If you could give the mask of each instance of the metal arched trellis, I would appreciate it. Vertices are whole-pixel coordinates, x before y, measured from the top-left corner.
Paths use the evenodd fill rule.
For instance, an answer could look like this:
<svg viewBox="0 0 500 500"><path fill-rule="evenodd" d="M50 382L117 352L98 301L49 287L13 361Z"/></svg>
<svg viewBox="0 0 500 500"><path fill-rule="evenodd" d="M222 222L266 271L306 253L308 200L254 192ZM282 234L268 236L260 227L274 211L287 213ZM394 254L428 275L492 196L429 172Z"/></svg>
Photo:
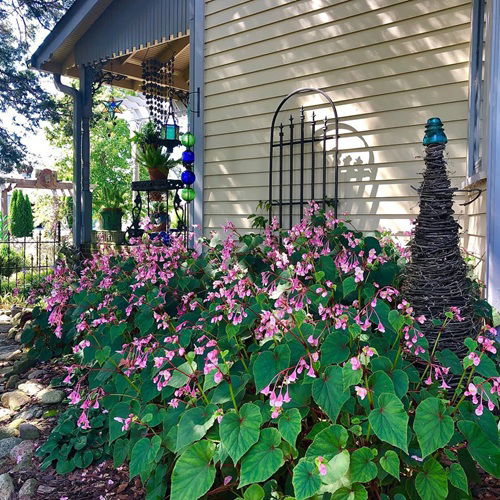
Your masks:
<svg viewBox="0 0 500 500"><path fill-rule="evenodd" d="M308 87L298 89L290 93L280 102L273 115L270 132L269 169L269 221L277 208L280 227L284 227L285 211L288 211L288 228L293 225L294 216L303 217L304 205L311 200L318 201L324 208L331 206L336 217L338 209L338 184L339 180L338 163L339 126L337 109L332 99L322 90ZM313 111L311 121L306 121L304 107L300 107L300 117L296 124L293 114L288 117L288 124L275 125L278 115L287 101L293 97L308 93L318 93L326 99L333 112L333 118L325 117L319 121ZM333 197L328 194L329 173L333 169ZM332 140L334 146L329 151L327 145ZM332 163L329 167L327 159L330 154L332 158ZM295 135L295 127L299 128L299 133ZM310 197L306 192L309 183ZM278 129L277 140L274 129ZM279 164L275 170L275 161ZM298 205L298 210L294 210Z"/></svg>

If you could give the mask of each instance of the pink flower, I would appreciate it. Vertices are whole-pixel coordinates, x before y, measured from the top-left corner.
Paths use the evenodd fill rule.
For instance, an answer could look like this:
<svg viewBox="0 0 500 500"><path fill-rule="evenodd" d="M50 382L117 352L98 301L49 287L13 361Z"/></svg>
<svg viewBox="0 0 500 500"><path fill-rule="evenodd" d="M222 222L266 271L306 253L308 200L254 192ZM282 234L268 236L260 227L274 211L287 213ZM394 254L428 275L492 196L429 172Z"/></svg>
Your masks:
<svg viewBox="0 0 500 500"><path fill-rule="evenodd" d="M225 477L224 478L224 485L226 485L230 483L232 479L232 476L227 476Z"/></svg>
<svg viewBox="0 0 500 500"><path fill-rule="evenodd" d="M468 357L470 359L471 359L474 365L474 366L478 366L480 363L480 357L475 352L471 352Z"/></svg>
<svg viewBox="0 0 500 500"><path fill-rule="evenodd" d="M85 430L90 428L90 426L89 421L85 412L84 410L77 421L77 426Z"/></svg>
<svg viewBox="0 0 500 500"><path fill-rule="evenodd" d="M375 352L372 348L368 346L364 346L363 348L363 352L366 356L371 357L375 354Z"/></svg>
<svg viewBox="0 0 500 500"><path fill-rule="evenodd" d="M426 319L427 318L423 315L419 315L421 316L416 317L416 321L421 324L425 323Z"/></svg>
<svg viewBox="0 0 500 500"><path fill-rule="evenodd" d="M366 397L367 393L368 392L366 388L358 386L355 386L355 390L358 397L362 400Z"/></svg>
<svg viewBox="0 0 500 500"><path fill-rule="evenodd" d="M223 375L221 371L217 370L214 375L214 382L218 384L223 380Z"/></svg>
<svg viewBox="0 0 500 500"><path fill-rule="evenodd" d="M327 473L327 468L324 462L326 462L325 461L324 457L320 456L318 456L315 461L320 475L326 475Z"/></svg>
<svg viewBox="0 0 500 500"><path fill-rule="evenodd" d="M376 328L379 332L383 333L385 332L385 328L384 325L380 322L379 322Z"/></svg>
<svg viewBox="0 0 500 500"><path fill-rule="evenodd" d="M353 357L350 359L351 367L352 365L352 370L357 370L361 368L361 364L358 358L357 357Z"/></svg>
<svg viewBox="0 0 500 500"><path fill-rule="evenodd" d="M483 408L484 408L482 403L480 403L476 408L475 413L477 416L481 416L483 413Z"/></svg>
<svg viewBox="0 0 500 500"><path fill-rule="evenodd" d="M71 405L75 405L79 403L81 399L79 392L75 390L73 390L68 396Z"/></svg>
<svg viewBox="0 0 500 500"><path fill-rule="evenodd" d="M318 346L318 339L313 337L314 336L310 335L307 340L309 344L311 344L313 346Z"/></svg>

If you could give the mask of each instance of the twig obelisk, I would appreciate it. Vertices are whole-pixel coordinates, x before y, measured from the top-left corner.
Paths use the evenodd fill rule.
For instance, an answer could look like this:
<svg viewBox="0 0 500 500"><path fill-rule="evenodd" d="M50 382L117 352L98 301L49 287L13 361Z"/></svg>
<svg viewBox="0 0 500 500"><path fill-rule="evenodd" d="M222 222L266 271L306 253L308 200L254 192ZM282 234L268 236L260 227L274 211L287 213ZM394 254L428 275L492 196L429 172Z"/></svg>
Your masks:
<svg viewBox="0 0 500 500"><path fill-rule="evenodd" d="M447 141L441 120L437 118L431 118L427 122L423 143L425 147L425 170L423 174L423 182L418 190L420 210L409 245L411 252L410 262L406 269L403 294L412 305L417 315L424 314L428 320L422 326L422 330L428 340L432 350L439 329L432 325L432 319L444 320L444 313L452 307L459 307L464 321L452 320L440 338L439 349L448 348L459 355L465 351L463 342L465 338L474 334L476 327L472 312L471 284L467 276L467 268L460 251L460 226L454 216L453 203L454 189L451 185L443 155Z"/></svg>

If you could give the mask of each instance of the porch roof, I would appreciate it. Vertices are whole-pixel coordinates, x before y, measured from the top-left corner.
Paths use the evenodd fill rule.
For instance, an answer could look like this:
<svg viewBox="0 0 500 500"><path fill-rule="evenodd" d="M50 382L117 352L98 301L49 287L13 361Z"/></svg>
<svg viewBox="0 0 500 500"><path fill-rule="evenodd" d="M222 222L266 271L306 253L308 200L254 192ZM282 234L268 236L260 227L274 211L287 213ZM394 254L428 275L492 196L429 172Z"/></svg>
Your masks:
<svg viewBox="0 0 500 500"><path fill-rule="evenodd" d="M138 90L142 77L141 63L144 59L153 57L160 60L166 60L175 54L175 63L174 86L187 90L189 55L189 2L181 0L108 0L76 0L56 25L33 55L30 61L33 67L40 70L78 78L79 67L87 65L98 65L100 69L126 78L119 80L115 80L112 84Z"/></svg>

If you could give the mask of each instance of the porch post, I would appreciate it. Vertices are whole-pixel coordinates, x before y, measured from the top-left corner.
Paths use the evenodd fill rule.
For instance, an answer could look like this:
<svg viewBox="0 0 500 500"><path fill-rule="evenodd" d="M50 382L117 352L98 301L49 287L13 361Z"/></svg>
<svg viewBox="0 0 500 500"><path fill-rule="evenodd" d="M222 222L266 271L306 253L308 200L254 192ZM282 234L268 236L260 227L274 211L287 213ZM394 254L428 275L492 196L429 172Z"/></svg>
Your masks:
<svg viewBox="0 0 500 500"><path fill-rule="evenodd" d="M191 224L199 226L194 231L195 239L203 235L204 223L204 151L204 21L204 0L190 0L190 62L189 75L191 116L187 116L196 140L194 147L196 180L194 186L196 197L192 203Z"/></svg>
<svg viewBox="0 0 500 500"><path fill-rule="evenodd" d="M500 175L500 86L498 82L500 82L500 1L487 2L487 17L486 50L485 65L486 63L485 81L486 87L485 102L487 106L485 142L484 154L488 170L487 179L487 239L486 246L487 266L486 270L487 282L487 296L489 301L496 309L500 310Z"/></svg>
<svg viewBox="0 0 500 500"><path fill-rule="evenodd" d="M81 237L81 242L84 247L88 248L91 242L92 222L92 194L90 190L90 121L92 114L92 85L94 81L95 74L95 70L87 65L80 68L80 91L82 99L82 138L81 142L82 156L81 168L82 196L81 202L82 206L81 219L81 226L82 230Z"/></svg>

